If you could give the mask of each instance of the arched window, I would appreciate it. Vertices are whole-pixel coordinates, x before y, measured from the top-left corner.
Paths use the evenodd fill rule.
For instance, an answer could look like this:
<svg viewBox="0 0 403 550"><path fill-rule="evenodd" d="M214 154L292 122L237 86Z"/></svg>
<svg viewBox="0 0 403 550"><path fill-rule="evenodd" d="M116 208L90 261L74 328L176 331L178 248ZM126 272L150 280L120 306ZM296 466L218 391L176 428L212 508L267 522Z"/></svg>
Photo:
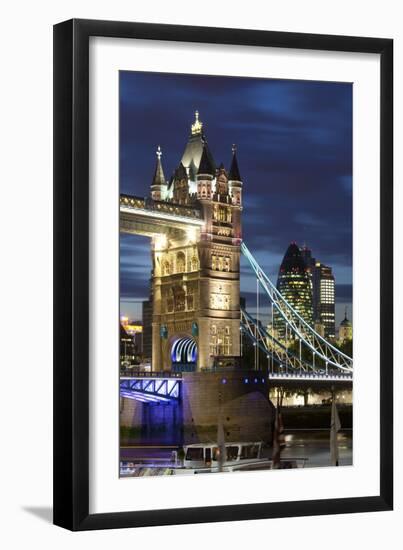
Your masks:
<svg viewBox="0 0 403 550"><path fill-rule="evenodd" d="M162 264L162 273L165 277L165 275L170 275L171 271L170 269L170 265L168 261L169 260L164 260Z"/></svg>
<svg viewBox="0 0 403 550"><path fill-rule="evenodd" d="M192 271L196 271L198 268L198 259L196 255L194 255L191 260L191 269Z"/></svg>
<svg viewBox="0 0 403 550"><path fill-rule="evenodd" d="M186 258L184 253L182 252L178 252L176 258L176 271L177 273L181 273L185 272Z"/></svg>

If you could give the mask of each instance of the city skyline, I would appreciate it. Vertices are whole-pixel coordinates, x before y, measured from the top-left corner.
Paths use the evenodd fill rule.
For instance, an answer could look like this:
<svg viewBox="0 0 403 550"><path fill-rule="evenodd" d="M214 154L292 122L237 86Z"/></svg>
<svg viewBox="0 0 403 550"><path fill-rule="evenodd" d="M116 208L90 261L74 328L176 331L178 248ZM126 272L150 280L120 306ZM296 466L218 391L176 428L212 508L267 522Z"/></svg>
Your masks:
<svg viewBox="0 0 403 550"><path fill-rule="evenodd" d="M232 144L237 142L239 166L244 183L244 212L243 227L244 239L272 280L276 280L279 266L289 243L296 240L299 246L306 244L320 261L332 267L336 281L336 324L343 319L346 304L351 318L352 273L351 258L352 227L351 88L350 84L289 81L122 72L121 77L120 148L121 192L148 196L155 167L157 145L161 145L163 166L167 179L178 165L186 144L195 109L199 110L208 142L218 164L222 161L229 168ZM141 299L147 299L151 262L147 239L134 236L121 235L121 285L122 313L134 318L141 318ZM256 287L252 275L243 261L241 268L241 293L250 301ZM136 239L136 256L130 253L132 240ZM164 90L162 99L155 98Z"/></svg>

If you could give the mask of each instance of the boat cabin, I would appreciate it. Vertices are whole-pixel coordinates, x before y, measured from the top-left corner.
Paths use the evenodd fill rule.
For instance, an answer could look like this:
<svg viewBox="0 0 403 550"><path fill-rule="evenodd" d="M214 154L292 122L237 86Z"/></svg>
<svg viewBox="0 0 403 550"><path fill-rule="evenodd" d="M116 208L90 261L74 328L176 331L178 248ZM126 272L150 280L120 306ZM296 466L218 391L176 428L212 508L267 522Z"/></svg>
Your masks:
<svg viewBox="0 0 403 550"><path fill-rule="evenodd" d="M184 462L184 468L195 468L218 467L220 451L219 446L215 443L205 443L201 444L195 444L184 446L185 455ZM225 445L226 455L223 465L230 466L261 460L261 455L262 441L258 442L235 442L231 443L227 442Z"/></svg>

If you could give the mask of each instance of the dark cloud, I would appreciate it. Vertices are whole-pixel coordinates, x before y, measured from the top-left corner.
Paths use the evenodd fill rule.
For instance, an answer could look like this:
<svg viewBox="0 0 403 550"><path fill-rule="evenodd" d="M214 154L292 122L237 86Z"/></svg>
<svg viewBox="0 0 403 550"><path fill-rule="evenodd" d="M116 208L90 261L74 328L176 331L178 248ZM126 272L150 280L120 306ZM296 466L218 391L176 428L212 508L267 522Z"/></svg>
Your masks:
<svg viewBox="0 0 403 550"><path fill-rule="evenodd" d="M352 279L352 85L347 83L314 82L172 74L120 72L120 180L122 193L148 196L155 163L156 145L162 146L164 173L168 178L179 162L187 140L195 109L199 110L209 144L216 162L223 162L228 168L232 143L237 143L239 164L244 183L244 205L243 222L244 240L267 272L275 281L279 264L289 242L306 243L320 261L333 267L338 288L351 287ZM138 239L141 246L134 256L129 240L122 238L121 251L121 293L126 299L147 295L150 259L146 241ZM245 292L253 292L253 280L244 265L242 282ZM339 300L349 303L352 296L344 291Z"/></svg>

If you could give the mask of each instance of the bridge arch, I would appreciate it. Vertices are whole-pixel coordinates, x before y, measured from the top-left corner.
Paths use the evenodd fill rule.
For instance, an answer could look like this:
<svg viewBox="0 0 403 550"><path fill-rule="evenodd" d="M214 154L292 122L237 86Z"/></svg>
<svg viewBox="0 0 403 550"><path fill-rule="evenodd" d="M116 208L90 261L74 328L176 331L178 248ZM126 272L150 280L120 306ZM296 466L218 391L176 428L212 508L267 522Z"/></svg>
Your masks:
<svg viewBox="0 0 403 550"><path fill-rule="evenodd" d="M171 345L170 358L171 358L172 368L175 371L192 371L196 370L198 350L196 340L193 338L184 334L184 336L178 336L173 338Z"/></svg>

